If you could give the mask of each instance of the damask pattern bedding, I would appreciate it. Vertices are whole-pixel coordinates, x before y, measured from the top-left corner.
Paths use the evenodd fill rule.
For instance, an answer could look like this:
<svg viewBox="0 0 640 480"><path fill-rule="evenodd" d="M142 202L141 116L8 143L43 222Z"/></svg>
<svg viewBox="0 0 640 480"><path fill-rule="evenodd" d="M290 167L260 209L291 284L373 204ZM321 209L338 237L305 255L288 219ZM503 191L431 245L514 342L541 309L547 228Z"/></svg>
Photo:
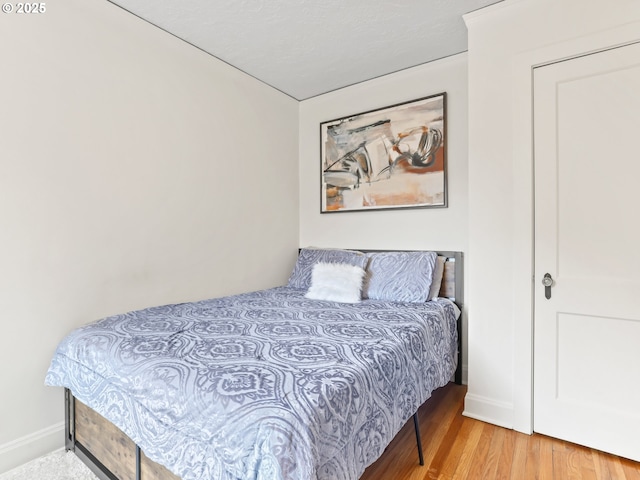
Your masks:
<svg viewBox="0 0 640 480"><path fill-rule="evenodd" d="M251 479L270 480L358 479L368 465L376 460L393 437L435 389L448 383L457 366L457 307L445 298L420 304L365 300L354 305L306 299L304 290L288 287L278 288L198 302L156 307L110 317L73 331L57 348L46 378L47 385L68 387L77 398L123 430L151 458L185 480Z"/></svg>

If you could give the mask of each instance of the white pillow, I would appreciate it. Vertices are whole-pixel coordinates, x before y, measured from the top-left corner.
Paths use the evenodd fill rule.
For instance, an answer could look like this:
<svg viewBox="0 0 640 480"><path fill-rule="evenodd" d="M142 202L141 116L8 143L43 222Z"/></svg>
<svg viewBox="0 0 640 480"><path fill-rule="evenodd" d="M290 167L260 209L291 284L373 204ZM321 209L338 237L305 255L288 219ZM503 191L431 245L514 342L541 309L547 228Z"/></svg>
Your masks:
<svg viewBox="0 0 640 480"><path fill-rule="evenodd" d="M444 266L446 261L446 257L442 256L438 256L436 260L436 265L433 273L433 277L428 298L428 300L432 300L438 297L440 290L444 272Z"/></svg>
<svg viewBox="0 0 640 480"><path fill-rule="evenodd" d="M311 284L305 296L306 298L346 303L356 303L360 302L362 285L365 272L362 267L340 263L327 263L319 262L314 265L311 277Z"/></svg>

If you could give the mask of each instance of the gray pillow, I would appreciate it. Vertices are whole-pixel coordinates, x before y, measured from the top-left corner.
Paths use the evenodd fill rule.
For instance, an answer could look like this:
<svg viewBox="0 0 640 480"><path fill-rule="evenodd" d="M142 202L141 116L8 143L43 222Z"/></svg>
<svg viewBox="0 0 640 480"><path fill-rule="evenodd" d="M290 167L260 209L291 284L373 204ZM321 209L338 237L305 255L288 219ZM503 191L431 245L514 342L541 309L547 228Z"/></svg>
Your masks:
<svg viewBox="0 0 640 480"><path fill-rule="evenodd" d="M365 282L365 294L369 299L404 302L424 302L428 300L437 257L436 252L379 252L371 255L367 269L367 278Z"/></svg>
<svg viewBox="0 0 640 480"><path fill-rule="evenodd" d="M289 287L307 290L311 284L311 280L313 268L316 263L341 263L360 267L365 270L368 258L363 252L352 250L313 248L302 248L300 252L293 270L289 278L288 283Z"/></svg>

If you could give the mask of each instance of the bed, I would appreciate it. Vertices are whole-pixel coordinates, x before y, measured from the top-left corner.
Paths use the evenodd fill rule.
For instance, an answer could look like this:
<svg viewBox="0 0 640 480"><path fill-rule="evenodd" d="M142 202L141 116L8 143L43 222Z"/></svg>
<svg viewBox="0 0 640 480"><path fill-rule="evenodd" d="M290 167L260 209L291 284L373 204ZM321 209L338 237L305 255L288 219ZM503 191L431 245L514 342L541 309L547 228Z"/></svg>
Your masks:
<svg viewBox="0 0 640 480"><path fill-rule="evenodd" d="M462 254L458 252L365 252L349 250L302 248L287 285L266 290L196 302L154 307L106 318L75 330L60 343L47 374L45 384L65 387L66 448L75 452L101 479L121 480L326 479L355 480L378 458L402 426L413 416L420 445L416 411L436 390L454 378L461 383L460 313L462 306Z"/></svg>

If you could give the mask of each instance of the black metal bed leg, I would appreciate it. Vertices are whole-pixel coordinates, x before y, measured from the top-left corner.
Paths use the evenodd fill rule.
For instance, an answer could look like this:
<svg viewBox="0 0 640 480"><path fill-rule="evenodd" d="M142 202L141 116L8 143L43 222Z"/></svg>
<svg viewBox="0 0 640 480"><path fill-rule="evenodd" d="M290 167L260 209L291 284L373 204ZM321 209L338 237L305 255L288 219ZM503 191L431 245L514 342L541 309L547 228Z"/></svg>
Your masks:
<svg viewBox="0 0 640 480"><path fill-rule="evenodd" d="M416 410L416 412L413 416L414 423L416 436L417 446L418 447L419 461L420 465L423 466L424 464L424 460L422 448L420 431L419 424L418 413Z"/></svg>
<svg viewBox="0 0 640 480"><path fill-rule="evenodd" d="M64 390L65 404L65 451L75 451L75 405L73 397L69 389L65 388Z"/></svg>
<svg viewBox="0 0 640 480"><path fill-rule="evenodd" d="M136 480L141 480L141 451L140 447L136 444L135 452L136 456L135 460L136 472Z"/></svg>

